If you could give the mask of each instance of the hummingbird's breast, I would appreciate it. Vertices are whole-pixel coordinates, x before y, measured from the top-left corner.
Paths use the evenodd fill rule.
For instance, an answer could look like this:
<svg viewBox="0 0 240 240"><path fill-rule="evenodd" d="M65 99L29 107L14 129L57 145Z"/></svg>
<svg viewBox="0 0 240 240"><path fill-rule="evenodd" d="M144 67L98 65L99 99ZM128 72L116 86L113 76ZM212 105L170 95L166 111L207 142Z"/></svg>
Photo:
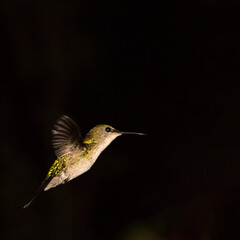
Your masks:
<svg viewBox="0 0 240 240"><path fill-rule="evenodd" d="M93 138L87 141L91 144L87 146L80 149L78 148L76 152L73 155L72 165L67 169L67 174L69 174L69 180L70 180L82 174L90 169L97 159L101 153L118 135L115 135L108 138L101 142L98 141Z"/></svg>
<svg viewBox="0 0 240 240"><path fill-rule="evenodd" d="M66 170L66 175L68 176L68 180L75 178L89 170L95 162L101 152L97 151L97 149L92 149L90 150L86 148L82 150L78 150L72 154L72 156L69 165Z"/></svg>

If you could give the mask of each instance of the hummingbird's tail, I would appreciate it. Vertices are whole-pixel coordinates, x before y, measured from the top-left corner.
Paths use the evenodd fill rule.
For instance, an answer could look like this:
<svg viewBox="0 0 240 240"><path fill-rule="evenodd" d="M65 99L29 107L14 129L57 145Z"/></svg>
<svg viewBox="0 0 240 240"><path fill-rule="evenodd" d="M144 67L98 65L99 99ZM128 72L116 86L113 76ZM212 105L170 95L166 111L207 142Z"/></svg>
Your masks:
<svg viewBox="0 0 240 240"><path fill-rule="evenodd" d="M42 183L41 185L37 190L31 197L27 203L23 206L23 208L27 208L40 193L40 191L41 193L48 184L51 180L52 179L47 177Z"/></svg>

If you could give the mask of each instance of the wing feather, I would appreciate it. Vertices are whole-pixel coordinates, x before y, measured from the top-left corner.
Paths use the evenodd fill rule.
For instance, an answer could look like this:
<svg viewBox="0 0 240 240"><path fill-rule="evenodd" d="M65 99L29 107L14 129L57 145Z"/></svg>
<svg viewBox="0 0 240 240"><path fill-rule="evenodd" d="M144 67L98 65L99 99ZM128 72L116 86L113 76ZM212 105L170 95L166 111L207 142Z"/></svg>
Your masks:
<svg viewBox="0 0 240 240"><path fill-rule="evenodd" d="M65 115L63 115L57 122L54 127L52 131L52 142L55 153L56 154L58 158L62 157L65 155L70 153L75 147L81 143L82 139L81 133L79 128L75 121L73 120L69 117Z"/></svg>

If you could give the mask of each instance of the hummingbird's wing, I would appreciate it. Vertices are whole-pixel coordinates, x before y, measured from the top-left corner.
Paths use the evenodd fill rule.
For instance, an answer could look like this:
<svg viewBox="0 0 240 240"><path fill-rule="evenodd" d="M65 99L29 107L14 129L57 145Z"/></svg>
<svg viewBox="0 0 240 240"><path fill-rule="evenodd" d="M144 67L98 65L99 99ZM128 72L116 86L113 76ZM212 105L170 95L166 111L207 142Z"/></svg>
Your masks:
<svg viewBox="0 0 240 240"><path fill-rule="evenodd" d="M77 124L69 117L65 115L63 115L57 122L54 127L52 131L53 136L52 138L52 142L55 153L56 154L58 158L60 158L67 154L71 152L79 145L82 140L82 138L80 130Z"/></svg>

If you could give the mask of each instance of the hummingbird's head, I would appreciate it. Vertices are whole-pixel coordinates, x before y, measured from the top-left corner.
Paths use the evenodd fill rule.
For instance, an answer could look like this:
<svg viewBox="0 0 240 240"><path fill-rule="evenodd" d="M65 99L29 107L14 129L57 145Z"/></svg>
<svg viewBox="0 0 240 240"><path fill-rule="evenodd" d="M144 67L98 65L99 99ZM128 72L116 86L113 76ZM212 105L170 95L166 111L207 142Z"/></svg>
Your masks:
<svg viewBox="0 0 240 240"><path fill-rule="evenodd" d="M108 125L104 124L100 124L91 129L84 139L84 143L92 143L104 146L104 148L108 146L115 138L121 135L121 132Z"/></svg>
<svg viewBox="0 0 240 240"><path fill-rule="evenodd" d="M92 144L90 143L96 144L103 149L107 147L114 139L121 135L126 134L131 134L144 135L146 134L131 132L126 132L120 131L108 125L104 124L100 124L91 129L84 139L84 143L87 144Z"/></svg>

